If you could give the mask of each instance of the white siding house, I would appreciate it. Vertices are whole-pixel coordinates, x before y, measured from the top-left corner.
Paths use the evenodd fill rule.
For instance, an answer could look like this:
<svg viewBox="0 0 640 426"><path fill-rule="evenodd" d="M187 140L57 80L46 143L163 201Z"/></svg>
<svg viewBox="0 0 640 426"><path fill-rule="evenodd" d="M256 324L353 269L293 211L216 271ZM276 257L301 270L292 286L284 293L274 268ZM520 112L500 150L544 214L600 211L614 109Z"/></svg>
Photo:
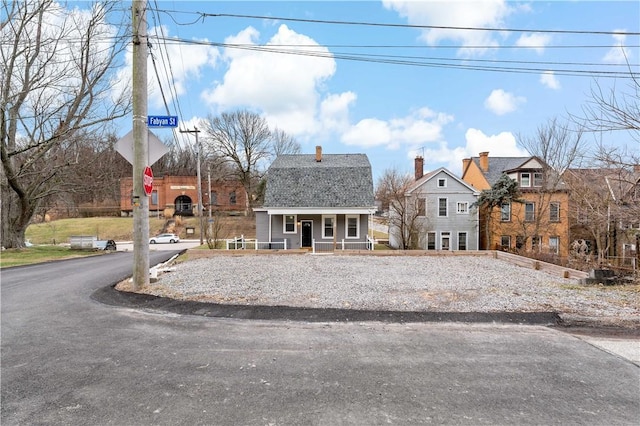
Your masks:
<svg viewBox="0 0 640 426"><path fill-rule="evenodd" d="M393 217L395 209L390 209L389 239L390 245L395 248L402 248L403 238L401 232L405 233L405 242L410 232L416 236L412 238L412 248L427 250L478 250L479 226L478 208L474 205L479 195L478 191L457 177L451 172L445 168L440 168L422 176L422 158L418 157L416 161L416 181L405 191L405 201L407 208L403 209L404 213L412 217L402 222L405 230L399 229L401 221Z"/></svg>

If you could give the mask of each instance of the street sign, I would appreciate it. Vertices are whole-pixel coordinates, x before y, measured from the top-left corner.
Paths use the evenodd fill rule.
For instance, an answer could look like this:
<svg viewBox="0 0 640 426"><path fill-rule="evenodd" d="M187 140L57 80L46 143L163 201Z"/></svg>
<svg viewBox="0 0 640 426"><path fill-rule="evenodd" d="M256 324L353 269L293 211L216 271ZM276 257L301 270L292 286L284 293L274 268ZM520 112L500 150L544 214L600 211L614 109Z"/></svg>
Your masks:
<svg viewBox="0 0 640 426"><path fill-rule="evenodd" d="M178 126L178 116L148 116L147 125L148 127L161 128L165 127L174 128Z"/></svg>
<svg viewBox="0 0 640 426"><path fill-rule="evenodd" d="M153 174L151 169L148 165L144 170L143 177L143 183L145 194L148 196L150 196L152 192L153 188Z"/></svg>
<svg viewBox="0 0 640 426"><path fill-rule="evenodd" d="M148 129L148 155L147 164L152 165L161 158L164 154L168 152L168 148L150 131ZM134 154L133 131L131 131L116 142L116 151L122 155L129 163L134 164Z"/></svg>

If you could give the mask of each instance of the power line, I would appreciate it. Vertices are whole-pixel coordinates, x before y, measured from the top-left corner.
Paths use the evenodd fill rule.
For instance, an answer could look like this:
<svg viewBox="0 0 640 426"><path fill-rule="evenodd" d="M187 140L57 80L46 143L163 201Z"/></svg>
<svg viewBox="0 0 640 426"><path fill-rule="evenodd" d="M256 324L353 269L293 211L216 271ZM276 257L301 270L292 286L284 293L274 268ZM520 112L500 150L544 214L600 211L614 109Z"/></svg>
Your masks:
<svg viewBox="0 0 640 426"><path fill-rule="evenodd" d="M294 22L301 22L319 24L346 25L367 26L397 28L408 28L431 29L450 30L473 31L504 32L537 33L560 34L579 34L602 35L618 35L635 36L640 35L640 32L614 31L582 30L567 30L533 29L500 28L488 27L469 27L447 26L423 25L368 22L311 19L299 18L291 18L267 16L232 14L213 14L200 12L196 12L201 16L203 21L207 17L221 17L249 19L272 20Z"/></svg>
<svg viewBox="0 0 640 426"><path fill-rule="evenodd" d="M573 76L628 78L634 78L635 73L628 71L629 67L637 67L637 64L602 64L579 62L531 61L520 61L452 58L388 55L376 55L348 52L329 52L324 46L320 46L315 50L277 48L269 45L232 44L193 40L181 40L173 38L166 41L177 43L205 45L216 47L280 54L315 57L341 60L398 65L485 71L519 73L540 73L552 71L558 75ZM601 67L606 69L578 69L574 67L596 67ZM614 70L623 67L625 71ZM504 63L509 66L499 66ZM513 65L526 65L521 67ZM497 64L492 66L486 64Z"/></svg>

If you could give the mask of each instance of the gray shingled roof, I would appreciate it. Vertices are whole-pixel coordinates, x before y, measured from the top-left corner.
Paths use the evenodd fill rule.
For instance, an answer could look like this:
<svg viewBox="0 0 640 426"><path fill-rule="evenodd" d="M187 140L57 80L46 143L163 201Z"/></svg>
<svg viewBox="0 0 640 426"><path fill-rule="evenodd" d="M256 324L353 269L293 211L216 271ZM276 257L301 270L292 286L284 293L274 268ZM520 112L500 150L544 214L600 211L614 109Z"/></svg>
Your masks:
<svg viewBox="0 0 640 426"><path fill-rule="evenodd" d="M489 164L489 171L483 174L491 187L499 179L503 172L504 172L518 168L532 157L492 157L488 156ZM480 164L480 157L472 157L472 159L481 171Z"/></svg>
<svg viewBox="0 0 640 426"><path fill-rule="evenodd" d="M296 155L279 155L268 169L264 207L272 208L307 207L374 207L373 182L370 162L365 154L323 154L321 162L315 162L315 155L300 154Z"/></svg>

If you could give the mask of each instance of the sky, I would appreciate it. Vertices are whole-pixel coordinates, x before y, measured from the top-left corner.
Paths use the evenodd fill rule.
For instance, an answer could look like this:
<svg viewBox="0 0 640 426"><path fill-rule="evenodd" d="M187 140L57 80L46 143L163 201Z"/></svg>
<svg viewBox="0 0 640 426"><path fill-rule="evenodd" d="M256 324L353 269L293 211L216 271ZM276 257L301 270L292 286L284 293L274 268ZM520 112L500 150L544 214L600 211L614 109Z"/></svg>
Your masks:
<svg viewBox="0 0 640 426"><path fill-rule="evenodd" d="M160 86L150 57L148 115L178 115L181 129L191 129L208 116L245 109L261 114L272 128L283 130L300 142L303 153L313 154L319 144L325 154L366 153L371 163L375 182L388 168L412 174L415 156L424 156L426 172L443 166L460 176L462 160L488 150L490 156L528 156L518 143L519 137L532 137L554 117L563 120L571 114L580 115L594 87L626 89L629 81L619 76L640 70L640 1L400 1L386 0L342 2L314 1L150 1L147 15L152 53L158 70ZM615 134L587 134L586 140L637 148L637 142L624 132ZM170 129L157 129L152 131L161 139L171 137ZM129 68L121 69L123 82ZM130 129L122 126L123 135Z"/></svg>

